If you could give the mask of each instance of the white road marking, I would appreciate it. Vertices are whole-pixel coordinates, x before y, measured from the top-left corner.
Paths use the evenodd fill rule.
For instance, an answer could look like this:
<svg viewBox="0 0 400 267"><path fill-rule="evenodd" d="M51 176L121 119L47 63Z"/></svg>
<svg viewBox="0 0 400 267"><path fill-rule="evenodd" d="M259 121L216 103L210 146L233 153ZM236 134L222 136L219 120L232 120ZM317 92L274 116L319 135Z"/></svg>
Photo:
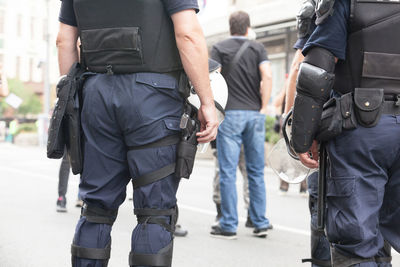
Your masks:
<svg viewBox="0 0 400 267"><path fill-rule="evenodd" d="M277 224L273 224L274 229L278 230L297 234L305 236L310 236L310 231L307 231L290 227L285 226ZM195 207L187 205L180 203L178 203L179 209L183 209L203 214L208 215L214 216L216 215L215 211L212 211ZM239 217L239 222L244 222L248 219L244 217Z"/></svg>
<svg viewBox="0 0 400 267"><path fill-rule="evenodd" d="M47 181L56 182L59 180L54 177L22 170L10 167L8 167L0 166L0 170L5 171L16 173L22 175L19 177L24 178L28 178L29 176L29 179L33 177L42 180ZM310 236L310 232L308 231L303 230L285 226L277 224L273 224L274 228L274 229L287 232L301 235L306 236ZM204 209L183 204L179 203L179 208L199 213L212 216L215 216L215 211L212 211ZM245 222L247 218L243 217L239 217L239 221L241 222Z"/></svg>

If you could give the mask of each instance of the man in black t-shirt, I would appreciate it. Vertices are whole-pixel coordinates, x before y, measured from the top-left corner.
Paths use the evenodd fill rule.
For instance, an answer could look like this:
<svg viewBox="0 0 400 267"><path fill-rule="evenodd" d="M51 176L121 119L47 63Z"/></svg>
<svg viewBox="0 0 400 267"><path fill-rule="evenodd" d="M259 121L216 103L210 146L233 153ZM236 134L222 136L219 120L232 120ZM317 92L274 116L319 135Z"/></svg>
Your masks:
<svg viewBox="0 0 400 267"><path fill-rule="evenodd" d="M201 125L196 140L201 143L209 142L215 139L218 125L214 101L209 81L207 48L204 37L196 16L198 9L197 0L157 0L135 1L125 0L111 1L63 0L59 19L61 23L57 41L60 72L64 76L74 62L78 61L77 39L81 39L81 62L93 73L85 82L82 94L83 102L81 116L83 135L84 158L80 186L80 191L84 204L81 217L77 225L71 250L73 267L106 267L110 258L111 242L111 231L119 206L125 201L127 184L131 181L134 187L133 201L138 222L132 233L129 266L172 266L173 234L177 217L176 194L180 180L175 173L177 143L181 140L180 122L183 111L184 100L179 93L179 78L184 70L200 98L201 105L197 114Z"/></svg>
<svg viewBox="0 0 400 267"><path fill-rule="evenodd" d="M247 13L239 11L232 14L229 18L231 37L217 44L212 48L211 57L222 65L221 73L226 80L228 87L228 100L226 108L226 117L219 129L217 140L218 159L220 166L220 183L222 216L218 226L212 228L211 236L229 239L235 239L238 220L236 205L237 201L236 186L236 171L238 163L241 145L243 144L245 153L246 166L248 174L250 200L249 215L255 227L254 236L266 237L266 230L272 227L269 221L265 216L266 208L266 196L264 180L264 152L265 130L264 126L268 103L270 96L272 85L271 71L265 49L262 44L248 40L247 36L250 28L250 20Z"/></svg>

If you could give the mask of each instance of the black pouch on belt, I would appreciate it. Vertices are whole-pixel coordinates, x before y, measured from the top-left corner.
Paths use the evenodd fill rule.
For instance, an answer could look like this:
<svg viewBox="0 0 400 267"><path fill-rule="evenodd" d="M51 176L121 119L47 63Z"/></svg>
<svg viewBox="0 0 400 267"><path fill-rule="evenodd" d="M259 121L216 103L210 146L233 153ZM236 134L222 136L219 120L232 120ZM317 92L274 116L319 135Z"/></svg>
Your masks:
<svg viewBox="0 0 400 267"><path fill-rule="evenodd" d="M380 88L356 88L354 92L355 113L356 113L358 123L362 126L367 127L374 127L378 123L382 113L384 105L383 106L384 100L384 90Z"/></svg>
<svg viewBox="0 0 400 267"><path fill-rule="evenodd" d="M319 129L315 139L321 142L327 141L339 135L342 131L342 118L341 111L340 98L333 97L326 102L323 107Z"/></svg>
<svg viewBox="0 0 400 267"><path fill-rule="evenodd" d="M353 103L353 93L351 92L352 93L348 93L341 96L340 101L341 111L343 122L343 129L346 130L351 130L356 128L357 126L357 122L354 110Z"/></svg>

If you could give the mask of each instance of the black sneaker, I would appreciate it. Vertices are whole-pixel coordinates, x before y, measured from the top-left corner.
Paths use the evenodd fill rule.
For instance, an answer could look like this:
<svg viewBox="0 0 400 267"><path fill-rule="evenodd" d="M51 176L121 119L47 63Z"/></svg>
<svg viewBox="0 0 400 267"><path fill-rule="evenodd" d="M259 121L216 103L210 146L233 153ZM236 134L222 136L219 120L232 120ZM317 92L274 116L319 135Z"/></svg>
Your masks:
<svg viewBox="0 0 400 267"><path fill-rule="evenodd" d="M237 239L237 235L236 232L226 232L222 230L220 226L215 226L210 233L212 237L224 239L231 240Z"/></svg>
<svg viewBox="0 0 400 267"><path fill-rule="evenodd" d="M175 227L174 236L183 237L185 237L188 233L189 232L180 226L182 225L177 224Z"/></svg>
<svg viewBox="0 0 400 267"><path fill-rule="evenodd" d="M59 212L67 212L66 204L66 200L65 196L60 196L57 200L57 206L56 211Z"/></svg>
<svg viewBox="0 0 400 267"><path fill-rule="evenodd" d="M254 236L262 238L266 238L267 236L267 232L268 228L266 228L256 229L258 228L254 229L253 233L253 237Z"/></svg>

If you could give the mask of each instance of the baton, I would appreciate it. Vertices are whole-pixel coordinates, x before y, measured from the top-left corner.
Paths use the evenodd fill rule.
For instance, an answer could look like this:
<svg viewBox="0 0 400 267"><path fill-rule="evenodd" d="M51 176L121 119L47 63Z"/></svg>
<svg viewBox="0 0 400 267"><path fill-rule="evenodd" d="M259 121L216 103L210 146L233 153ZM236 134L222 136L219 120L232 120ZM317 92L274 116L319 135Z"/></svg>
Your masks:
<svg viewBox="0 0 400 267"><path fill-rule="evenodd" d="M317 223L318 230L319 230L323 231L325 226L326 193L326 173L327 157L327 153L325 148L325 144L323 141L320 145L320 159L319 166L318 187L318 199L317 203L318 207L317 214Z"/></svg>

